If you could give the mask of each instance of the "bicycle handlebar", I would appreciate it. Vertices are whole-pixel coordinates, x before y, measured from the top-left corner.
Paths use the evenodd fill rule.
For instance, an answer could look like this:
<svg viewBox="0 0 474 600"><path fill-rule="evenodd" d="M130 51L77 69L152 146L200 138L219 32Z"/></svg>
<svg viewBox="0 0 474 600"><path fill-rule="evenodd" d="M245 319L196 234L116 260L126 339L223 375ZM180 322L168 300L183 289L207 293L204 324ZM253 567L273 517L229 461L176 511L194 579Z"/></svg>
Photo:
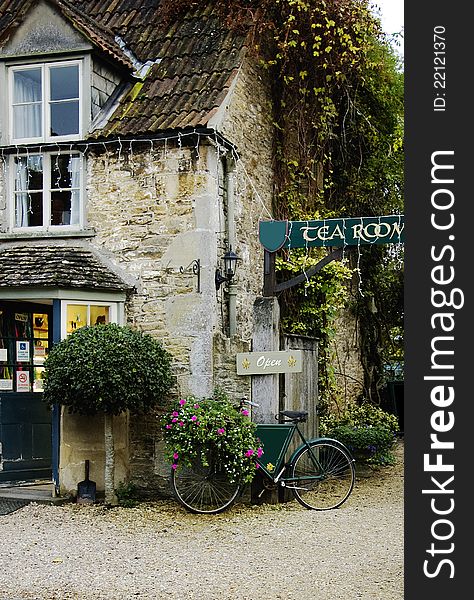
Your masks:
<svg viewBox="0 0 474 600"><path fill-rule="evenodd" d="M256 403L251 401L246 397L242 397L240 401L240 406L242 406L244 404L248 404L252 406L257 407L260 405Z"/></svg>

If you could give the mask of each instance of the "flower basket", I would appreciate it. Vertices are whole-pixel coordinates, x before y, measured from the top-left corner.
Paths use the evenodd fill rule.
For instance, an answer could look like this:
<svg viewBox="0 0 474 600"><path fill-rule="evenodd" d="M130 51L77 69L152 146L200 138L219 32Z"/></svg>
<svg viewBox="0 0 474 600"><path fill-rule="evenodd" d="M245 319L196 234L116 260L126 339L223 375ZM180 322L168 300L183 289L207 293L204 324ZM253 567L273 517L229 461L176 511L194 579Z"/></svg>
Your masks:
<svg viewBox="0 0 474 600"><path fill-rule="evenodd" d="M182 399L162 418L161 423L167 458L175 469L180 461L190 467L193 460L200 457L203 465L218 462L229 476L229 481L243 483L251 481L257 467L256 458L261 456L263 450L255 435L256 425L249 418L248 411L235 406L224 394L216 392L213 397L199 399L193 396Z"/></svg>

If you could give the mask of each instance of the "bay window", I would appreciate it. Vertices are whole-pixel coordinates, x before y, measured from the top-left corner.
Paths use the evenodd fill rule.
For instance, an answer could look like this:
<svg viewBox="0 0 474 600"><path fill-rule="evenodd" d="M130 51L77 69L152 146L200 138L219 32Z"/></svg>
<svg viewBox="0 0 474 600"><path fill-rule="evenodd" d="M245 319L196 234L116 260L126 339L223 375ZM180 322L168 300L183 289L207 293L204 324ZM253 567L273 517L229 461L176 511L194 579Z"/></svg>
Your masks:
<svg viewBox="0 0 474 600"><path fill-rule="evenodd" d="M61 337L64 338L69 334L82 327L92 325L114 323L118 322L119 316L117 302L83 301L63 301L61 312L63 316Z"/></svg>

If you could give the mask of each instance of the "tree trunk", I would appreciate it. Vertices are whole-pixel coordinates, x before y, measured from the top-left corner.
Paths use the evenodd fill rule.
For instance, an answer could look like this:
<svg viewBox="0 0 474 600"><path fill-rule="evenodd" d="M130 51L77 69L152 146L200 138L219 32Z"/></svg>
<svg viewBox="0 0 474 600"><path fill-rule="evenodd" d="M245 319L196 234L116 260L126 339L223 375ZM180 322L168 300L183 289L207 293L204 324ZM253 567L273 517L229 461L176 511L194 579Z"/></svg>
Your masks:
<svg viewBox="0 0 474 600"><path fill-rule="evenodd" d="M115 455L113 433L113 415L105 413L104 418L105 450L105 472L104 476L105 490L105 504L117 505L117 499L115 493L114 475L115 467Z"/></svg>

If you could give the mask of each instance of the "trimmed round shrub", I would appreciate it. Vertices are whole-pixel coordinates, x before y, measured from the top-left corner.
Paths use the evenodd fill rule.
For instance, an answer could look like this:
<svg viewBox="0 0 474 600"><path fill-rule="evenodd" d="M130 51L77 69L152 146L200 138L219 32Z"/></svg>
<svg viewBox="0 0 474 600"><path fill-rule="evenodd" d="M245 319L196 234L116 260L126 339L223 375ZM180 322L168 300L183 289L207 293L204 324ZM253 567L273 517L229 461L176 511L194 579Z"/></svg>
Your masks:
<svg viewBox="0 0 474 600"><path fill-rule="evenodd" d="M171 367L172 357L155 338L130 327L111 324L81 327L66 338L53 346L45 362L44 401L49 405L60 404L68 407L69 412L90 415L101 413L116 415L128 410L134 413L148 412L155 406L163 406L175 382Z"/></svg>

